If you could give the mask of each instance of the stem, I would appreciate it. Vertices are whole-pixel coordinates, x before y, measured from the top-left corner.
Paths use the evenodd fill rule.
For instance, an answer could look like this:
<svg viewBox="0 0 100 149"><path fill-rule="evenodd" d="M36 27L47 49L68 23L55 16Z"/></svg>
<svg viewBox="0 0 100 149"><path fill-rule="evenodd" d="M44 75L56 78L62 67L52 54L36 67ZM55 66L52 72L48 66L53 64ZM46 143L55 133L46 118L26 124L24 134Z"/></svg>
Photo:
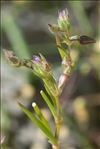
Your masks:
<svg viewBox="0 0 100 149"><path fill-rule="evenodd" d="M69 42L68 49L68 57L71 65L72 62L71 55L70 56L71 48L71 44Z"/></svg>
<svg viewBox="0 0 100 149"><path fill-rule="evenodd" d="M59 144L56 146L52 145L52 149L60 149Z"/></svg>
<svg viewBox="0 0 100 149"><path fill-rule="evenodd" d="M56 125L56 131L55 136L58 140L59 138L60 130L62 122L61 110L59 100L57 103L57 115L55 123Z"/></svg>
<svg viewBox="0 0 100 149"><path fill-rule="evenodd" d="M64 86L69 77L69 75L67 71L66 70L66 66L67 68L69 63L69 67L71 67L72 61L70 54L71 49L71 45L70 41L67 43L66 44L68 47L68 58L63 69L63 72L60 77L59 80L58 86L59 90L60 91L62 92ZM57 145L52 145L52 149L60 149L59 142L59 138L60 130L62 122L62 117L60 104L59 99L60 96L59 95L57 102L57 114L55 122L56 130L55 134L55 138L57 138ZM60 40L57 34L58 33L55 33L56 43L58 47L58 49L62 59L63 61L63 59L66 55L66 50L62 48L62 47ZM68 36L67 34L68 38L69 36L69 32L67 31ZM60 46L61 48L59 48Z"/></svg>
<svg viewBox="0 0 100 149"><path fill-rule="evenodd" d="M53 149L60 149L60 146L59 146L59 135L60 135L60 128L61 128L61 124L62 124L62 114L61 114L61 107L60 107L60 103L59 100L57 100L57 116L55 121L55 127L56 127L55 138L57 139L57 145L52 145L52 147ZM59 98L58 98L59 99Z"/></svg>
<svg viewBox="0 0 100 149"><path fill-rule="evenodd" d="M65 52L64 49L63 49L59 38L57 33L55 33L56 45L57 43L58 50L60 54L62 60L63 58L66 54L66 50ZM60 47L62 48L59 48Z"/></svg>

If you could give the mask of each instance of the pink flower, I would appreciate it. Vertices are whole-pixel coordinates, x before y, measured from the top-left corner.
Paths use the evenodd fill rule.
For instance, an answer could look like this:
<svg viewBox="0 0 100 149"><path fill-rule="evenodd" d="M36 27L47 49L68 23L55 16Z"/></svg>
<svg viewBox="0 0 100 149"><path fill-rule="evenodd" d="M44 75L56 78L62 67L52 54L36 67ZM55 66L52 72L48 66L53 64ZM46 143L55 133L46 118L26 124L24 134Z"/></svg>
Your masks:
<svg viewBox="0 0 100 149"><path fill-rule="evenodd" d="M65 30L69 28L70 23L69 23L68 10L66 9L64 10L62 10L59 14L58 21L58 25L61 29Z"/></svg>
<svg viewBox="0 0 100 149"><path fill-rule="evenodd" d="M68 19L68 10L66 9L64 10L62 10L59 14L59 19L66 20Z"/></svg>

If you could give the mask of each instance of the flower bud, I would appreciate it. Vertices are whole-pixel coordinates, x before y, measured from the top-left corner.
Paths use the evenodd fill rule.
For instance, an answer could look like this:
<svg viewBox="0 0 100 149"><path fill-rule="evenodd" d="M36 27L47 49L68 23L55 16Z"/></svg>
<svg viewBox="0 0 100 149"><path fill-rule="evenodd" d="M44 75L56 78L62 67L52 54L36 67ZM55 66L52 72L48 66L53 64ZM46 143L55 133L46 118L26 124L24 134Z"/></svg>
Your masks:
<svg viewBox="0 0 100 149"><path fill-rule="evenodd" d="M66 9L64 10L63 10L59 13L58 24L58 25L61 29L66 30L67 29L68 30L70 26L70 24L68 14L68 10Z"/></svg>
<svg viewBox="0 0 100 149"><path fill-rule="evenodd" d="M51 66L41 54L37 55L34 55L32 60L34 68L34 73L38 76L43 78L48 77L50 76L51 72Z"/></svg>
<svg viewBox="0 0 100 149"><path fill-rule="evenodd" d="M64 30L63 30L58 26L54 24L50 25L52 24L48 24L49 28L49 29L51 32L52 33L64 33L66 31Z"/></svg>
<svg viewBox="0 0 100 149"><path fill-rule="evenodd" d="M41 60L40 56L36 55L33 55L33 61L37 63L41 62Z"/></svg>

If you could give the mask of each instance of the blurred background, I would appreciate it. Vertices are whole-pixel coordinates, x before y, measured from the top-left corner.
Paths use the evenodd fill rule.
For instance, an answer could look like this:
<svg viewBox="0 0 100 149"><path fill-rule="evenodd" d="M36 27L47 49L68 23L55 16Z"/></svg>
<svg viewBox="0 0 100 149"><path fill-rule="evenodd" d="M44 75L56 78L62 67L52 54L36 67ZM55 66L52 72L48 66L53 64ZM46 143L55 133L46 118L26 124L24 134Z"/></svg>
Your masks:
<svg viewBox="0 0 100 149"><path fill-rule="evenodd" d="M94 44L84 45L74 44L72 47L71 55L76 64L76 66L70 79L64 90L64 91L60 99L63 107L63 124L61 130L61 149L100 149L100 27L100 14L99 10L100 5L100 1L58 1L27 1L13 1L2 1L1 5L1 72L1 124L2 136L6 136L5 142L8 148L9 149L51 149L51 147L44 135L41 132L24 114L20 109L17 103L18 99L20 101L30 109L32 110L31 104L34 100L38 104L53 128L53 120L51 116L50 112L40 95L40 90L43 89L43 84L41 80L34 76L32 72L26 68L15 68L10 66L4 57L2 50L3 49L13 50L19 58L32 58L32 55L41 52L48 60L53 66L53 71L56 79L59 77L61 68L60 69L60 64L61 60L58 53L53 34L51 34L48 28L49 23L53 24L57 24L58 11L67 8L69 12L69 14L71 25L71 35L87 35L94 38L97 42Z"/></svg>

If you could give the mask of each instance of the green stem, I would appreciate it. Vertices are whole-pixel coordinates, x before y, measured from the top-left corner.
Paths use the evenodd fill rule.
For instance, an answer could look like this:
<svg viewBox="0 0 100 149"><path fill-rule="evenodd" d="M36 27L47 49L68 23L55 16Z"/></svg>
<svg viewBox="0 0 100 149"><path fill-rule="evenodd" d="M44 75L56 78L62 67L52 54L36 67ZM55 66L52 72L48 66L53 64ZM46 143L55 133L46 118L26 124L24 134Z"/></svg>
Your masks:
<svg viewBox="0 0 100 149"><path fill-rule="evenodd" d="M57 115L55 123L56 125L56 129L55 136L58 140L59 138L60 130L62 122L62 117L60 104L58 99L57 106Z"/></svg>
<svg viewBox="0 0 100 149"><path fill-rule="evenodd" d="M66 50L63 49L59 38L56 32L55 34L56 42L58 50L60 54L62 60L66 55Z"/></svg>
<svg viewBox="0 0 100 149"><path fill-rule="evenodd" d="M52 145L52 149L60 149L59 144L58 145L54 146L56 145Z"/></svg>

